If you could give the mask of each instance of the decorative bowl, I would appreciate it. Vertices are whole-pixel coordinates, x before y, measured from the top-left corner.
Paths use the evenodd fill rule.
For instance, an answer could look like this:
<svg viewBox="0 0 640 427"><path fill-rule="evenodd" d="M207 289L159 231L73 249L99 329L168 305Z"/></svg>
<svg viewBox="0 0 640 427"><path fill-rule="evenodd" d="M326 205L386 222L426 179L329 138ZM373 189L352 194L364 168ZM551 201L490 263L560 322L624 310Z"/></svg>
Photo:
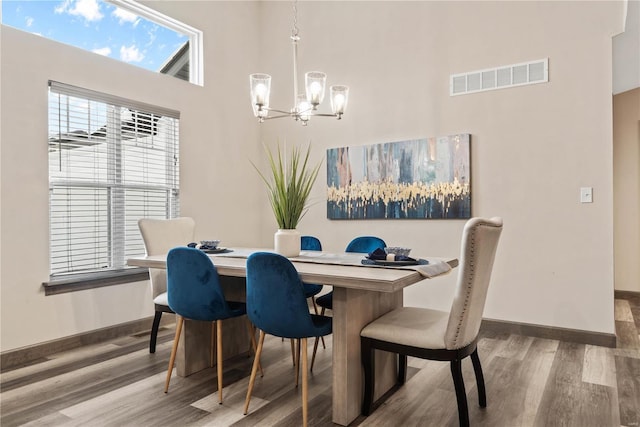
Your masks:
<svg viewBox="0 0 640 427"><path fill-rule="evenodd" d="M202 246L207 246L211 249L216 249L220 242L220 240L201 240L200 242Z"/></svg>
<svg viewBox="0 0 640 427"><path fill-rule="evenodd" d="M393 254L397 256L403 256L408 257L411 250L411 248L397 247L385 247L384 249L387 254Z"/></svg>

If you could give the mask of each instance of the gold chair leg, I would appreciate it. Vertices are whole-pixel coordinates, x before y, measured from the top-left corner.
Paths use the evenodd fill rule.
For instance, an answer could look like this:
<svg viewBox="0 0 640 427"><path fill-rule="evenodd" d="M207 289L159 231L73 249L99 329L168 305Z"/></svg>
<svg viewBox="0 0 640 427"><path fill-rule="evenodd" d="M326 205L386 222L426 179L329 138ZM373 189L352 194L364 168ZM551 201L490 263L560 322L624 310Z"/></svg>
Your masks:
<svg viewBox="0 0 640 427"><path fill-rule="evenodd" d="M255 354L257 350L257 344L255 338L255 333L253 325L248 317L247 316L247 321L248 331L250 336L251 346ZM265 376L264 375L263 370L260 363L259 363L258 367L260 371L261 377Z"/></svg>
<svg viewBox="0 0 640 427"><path fill-rule="evenodd" d="M300 339L296 339L296 356L295 363L294 365L296 370L295 377L295 385L297 388L299 383L300 363Z"/></svg>
<svg viewBox="0 0 640 427"><path fill-rule="evenodd" d="M247 415L251 397L251 395L254 385L257 371L265 337L265 332L260 330L260 334L258 344L250 378L248 388L245 404L244 411L244 415Z"/></svg>
<svg viewBox="0 0 640 427"><path fill-rule="evenodd" d="M318 315L318 309L316 304L315 297L311 297L314 309L315 314ZM326 349L325 341L323 336L319 338L323 341L322 342L323 348ZM323 315L324 313L324 307L322 313ZM312 363L311 368L312 370L313 364L313 363ZM317 338L316 339L317 341Z"/></svg>
<svg viewBox="0 0 640 427"><path fill-rule="evenodd" d="M292 339L290 340L291 346L291 350L293 365L295 368L296 364L295 351L295 347L294 340Z"/></svg>
<svg viewBox="0 0 640 427"><path fill-rule="evenodd" d="M319 337L315 337L314 346L314 348L312 354L312 358L311 362L310 371L314 370L313 369L315 359L319 341Z"/></svg>
<svg viewBox="0 0 640 427"><path fill-rule="evenodd" d="M216 330L217 334L217 366L218 386L219 404L222 404L223 398L223 359L222 336L222 320L218 320L215 322L217 326Z"/></svg>
<svg viewBox="0 0 640 427"><path fill-rule="evenodd" d="M308 377L307 370L308 366L307 355L307 337L301 339L302 351L302 403L303 423L303 427L307 427L308 423Z"/></svg>
<svg viewBox="0 0 640 427"><path fill-rule="evenodd" d="M214 320L211 325L211 339L210 360L210 367L213 367L215 362L214 359L214 355L216 351L216 335L215 330L216 330L215 326L216 322Z"/></svg>
<svg viewBox="0 0 640 427"><path fill-rule="evenodd" d="M168 391L169 385L174 364L177 351L178 343L180 338L181 332L183 325L183 317L176 315L177 319L176 330L175 334L174 341L171 353L170 358L167 375L165 383L165 387L164 392L167 393Z"/></svg>

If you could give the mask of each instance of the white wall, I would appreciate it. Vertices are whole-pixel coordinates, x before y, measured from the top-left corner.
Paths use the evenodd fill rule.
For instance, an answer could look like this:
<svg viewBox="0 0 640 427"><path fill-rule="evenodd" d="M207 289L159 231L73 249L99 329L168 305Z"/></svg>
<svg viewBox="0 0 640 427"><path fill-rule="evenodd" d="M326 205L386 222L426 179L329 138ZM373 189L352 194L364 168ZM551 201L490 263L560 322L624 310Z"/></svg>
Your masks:
<svg viewBox="0 0 640 427"><path fill-rule="evenodd" d="M503 216L505 224L484 316L504 320L609 333L614 333L613 308L611 36L621 31L621 3L598 2L304 2L299 4L300 50L301 73L316 68L328 73L329 84L344 83L351 86L349 109L341 123L316 118L307 128L278 121L265 123L265 140L287 139L290 143L311 141L319 158L327 148L385 142L466 132L472 133L472 215ZM323 201L325 185L315 187L314 196L319 202L301 222L301 232L318 235L328 250L340 250L357 234L373 234L383 237L389 244L411 246L415 255L457 255L464 221L420 220L328 221ZM448 96L448 79L450 74L549 57L550 83L455 97ZM264 15L274 30L263 39L264 71L272 74L273 107L290 105L290 49L287 37L291 14L288 3L269 2L263 6ZM426 281L405 291L405 304L445 308L449 305L455 274L443 279ZM579 204L579 187L594 187L594 204ZM324 169L319 180L326 180Z"/></svg>
<svg viewBox="0 0 640 427"><path fill-rule="evenodd" d="M615 290L640 292L640 140L640 88L636 88L613 96L613 140L614 170L614 224Z"/></svg>
<svg viewBox="0 0 640 427"><path fill-rule="evenodd" d="M504 217L505 225L485 315L495 319L613 333L612 127L611 122L611 36L621 30L621 3L597 2L299 2L301 70L319 69L328 73L330 84L345 83L352 87L348 113L342 122L319 118L304 129L285 119L259 125L251 118L247 74L260 71L273 74L272 105L288 108L291 101L290 3L283 2L169 2L145 2L205 32L205 88L201 88L13 30L2 27L1 54L1 267L2 351L144 317L152 313L146 282L45 297L40 284L48 278L47 228L46 83L49 78L181 110L181 187L182 213L196 218L199 238L221 238L225 245L271 246L276 225L268 207L263 187L247 159L261 160L261 140L270 145L283 138L290 144L312 141L315 160L323 157L326 149L464 132L472 133L473 215ZM320 237L326 250L342 250L352 236L367 233L381 236L390 244L412 246L415 255L457 255L464 221L334 221L326 220L324 168L312 196L318 202L301 222L300 231ZM451 98L447 95L449 74L550 57L550 83ZM404 299L408 305L446 307L456 278L452 275L408 288ZM578 204L580 186L594 186L594 204Z"/></svg>
<svg viewBox="0 0 640 427"><path fill-rule="evenodd" d="M179 12L174 15L188 24L205 31L205 87L199 87L168 76L161 75L3 26L1 36L1 200L1 350L4 351L154 315L147 281L45 297L41 284L49 279L48 244L47 81L51 79L181 111L181 213L196 218L198 238L219 237L225 244L250 245L258 233L260 214L256 215L253 203L260 189L257 178L249 170L248 158L258 158L258 125L253 123L246 93L247 78L255 52L257 8L255 3L224 3L180 2Z"/></svg>
<svg viewBox="0 0 640 427"><path fill-rule="evenodd" d="M625 23L624 32L615 36L613 44L613 95L617 94L640 87L640 0L623 0L626 7L626 16L621 16Z"/></svg>

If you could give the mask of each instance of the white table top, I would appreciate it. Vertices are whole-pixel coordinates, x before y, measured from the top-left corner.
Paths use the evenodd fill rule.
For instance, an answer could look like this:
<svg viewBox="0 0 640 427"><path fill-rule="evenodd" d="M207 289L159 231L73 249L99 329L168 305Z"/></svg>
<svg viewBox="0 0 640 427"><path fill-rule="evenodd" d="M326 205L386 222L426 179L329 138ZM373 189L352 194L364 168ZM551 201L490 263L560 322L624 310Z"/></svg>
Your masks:
<svg viewBox="0 0 640 427"><path fill-rule="evenodd" d="M300 258L290 258L303 281L309 283L318 283L340 287L381 292L394 292L425 279L419 272L411 269L389 268L383 268L376 266L350 265L339 265L332 263L331 258L336 257L343 260L344 256L362 258L365 254L334 254L327 252L312 252L318 255L318 260L309 259L308 252L302 252ZM225 276L246 277L246 258L250 252L263 251L274 252L270 249L233 248L233 252L225 254L215 254L209 255L217 269L219 274ZM126 264L133 266L164 269L166 265L166 255L148 256L129 258ZM425 257L431 262L445 262L454 269L458 264L458 260L454 258ZM448 271L432 275L435 277L448 273Z"/></svg>

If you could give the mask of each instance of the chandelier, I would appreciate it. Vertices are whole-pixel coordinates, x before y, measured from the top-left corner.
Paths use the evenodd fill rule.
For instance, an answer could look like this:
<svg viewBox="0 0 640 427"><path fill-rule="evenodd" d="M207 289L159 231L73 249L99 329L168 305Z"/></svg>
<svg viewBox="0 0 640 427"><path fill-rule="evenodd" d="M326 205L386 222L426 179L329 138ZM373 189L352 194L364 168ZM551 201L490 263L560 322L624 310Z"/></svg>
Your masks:
<svg viewBox="0 0 640 427"><path fill-rule="evenodd" d="M305 73L305 93L299 93L298 86L297 47L300 40L297 24L297 1L293 2L293 26L290 38L292 42L293 54L293 107L288 111L269 107L269 100L271 84L271 75L260 73L250 74L250 88L251 100L254 114L260 123L266 120L284 117L290 117L306 126L311 116L334 117L340 120L346 109L347 105L349 87L342 85L334 85L330 87L330 100L332 113L319 113L317 109L324 99L325 94L326 74L318 71L312 71ZM276 113L274 116L269 113Z"/></svg>

